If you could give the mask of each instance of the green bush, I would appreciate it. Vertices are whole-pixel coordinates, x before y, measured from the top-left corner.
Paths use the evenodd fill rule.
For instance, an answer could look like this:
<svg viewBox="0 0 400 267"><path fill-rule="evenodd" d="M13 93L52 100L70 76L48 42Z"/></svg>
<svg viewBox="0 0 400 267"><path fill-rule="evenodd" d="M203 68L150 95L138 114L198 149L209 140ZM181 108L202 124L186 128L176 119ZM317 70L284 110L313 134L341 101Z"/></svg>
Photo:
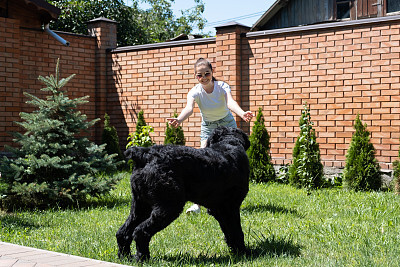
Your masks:
<svg viewBox="0 0 400 267"><path fill-rule="evenodd" d="M271 162L270 149L270 137L266 128L264 124L264 119L261 107L259 108L255 123L254 123L250 137L250 146L247 152L249 158L250 168L250 180L257 182L267 182L276 180L276 176L274 168Z"/></svg>
<svg viewBox="0 0 400 267"><path fill-rule="evenodd" d="M293 149L293 158L292 163L289 168L289 181L292 185L309 189L315 189L323 186L323 166L321 162L320 155L319 145L316 140L315 130L312 128L313 123L311 119L310 111L306 103L304 106L300 120L299 119L300 133Z"/></svg>
<svg viewBox="0 0 400 267"><path fill-rule="evenodd" d="M98 146L89 140L83 133L87 132L98 120L87 121L87 117L78 110L77 106L87 103L88 96L74 99L67 98L66 91L61 90L74 75L60 80L59 75L59 62L57 62L55 78L54 75L38 78L47 86L41 90L50 93L44 100L30 94L25 93L31 100L26 102L38 108L30 113L21 112L22 122L15 122L26 131L22 133L15 133L15 142L19 144L18 148L6 147L15 155L9 158L2 157L0 167L3 197L2 201L3 205L20 205L30 207L40 207L44 205L63 205L85 199L88 195L95 196L107 193L113 188L117 181L100 175L104 173L110 173L116 170L115 155L107 155L104 150L105 145Z"/></svg>
<svg viewBox="0 0 400 267"><path fill-rule="evenodd" d="M106 151L109 155L116 154L118 155L117 158L122 161L124 158L121 151L119 144L119 140L117 132L115 127L110 124L110 119L109 115L105 112L104 119L104 128L102 134L102 144L106 145L105 149Z"/></svg>
<svg viewBox="0 0 400 267"><path fill-rule="evenodd" d="M381 188L382 182L380 172L380 167L375 157L375 150L373 145L370 141L370 135L366 124L362 124L359 114L358 114L355 120L354 128L355 132L352 137L350 145L346 155L346 162L343 175L344 186L351 189L364 191L371 190L377 190Z"/></svg>
<svg viewBox="0 0 400 267"><path fill-rule="evenodd" d="M139 133L143 132L142 131L142 127L147 126L147 124L144 118L144 111L142 110L140 111L139 112L137 118L136 128L136 132Z"/></svg>
<svg viewBox="0 0 400 267"><path fill-rule="evenodd" d="M289 170L290 164L284 164L279 167L276 180L279 183L284 184L288 184L289 182Z"/></svg>
<svg viewBox="0 0 400 267"><path fill-rule="evenodd" d="M183 130L181 126L179 126L176 128L170 126L168 122L167 121L166 126L165 136L164 143L165 145L169 144L178 145L185 145L186 142L185 139ZM178 115L175 111L174 113L174 118L176 118L179 116Z"/></svg>
<svg viewBox="0 0 400 267"><path fill-rule="evenodd" d="M142 126L140 132L136 131L135 133L129 134L128 139L128 140L129 141L125 148L134 147L132 146L149 147L155 144L154 143L151 138L150 133L155 131L154 130L151 126Z"/></svg>
<svg viewBox="0 0 400 267"><path fill-rule="evenodd" d="M141 111L138 114L138 118L136 126L136 131L133 133L129 134L128 139L127 137L128 142L125 148L134 147L132 146L149 147L155 144L154 143L151 138L150 133L154 131L153 127L147 125L144 118L144 113L145 112ZM128 162L131 172L134 164L133 160L129 160Z"/></svg>
<svg viewBox="0 0 400 267"><path fill-rule="evenodd" d="M138 116L136 126L136 131L133 133L129 134L128 138L126 139L129 141L125 148L128 148L134 146L148 147L154 145L154 143L151 138L150 133L155 131L154 130L151 126L147 126L146 122L144 118L144 112L142 109L138 114Z"/></svg>

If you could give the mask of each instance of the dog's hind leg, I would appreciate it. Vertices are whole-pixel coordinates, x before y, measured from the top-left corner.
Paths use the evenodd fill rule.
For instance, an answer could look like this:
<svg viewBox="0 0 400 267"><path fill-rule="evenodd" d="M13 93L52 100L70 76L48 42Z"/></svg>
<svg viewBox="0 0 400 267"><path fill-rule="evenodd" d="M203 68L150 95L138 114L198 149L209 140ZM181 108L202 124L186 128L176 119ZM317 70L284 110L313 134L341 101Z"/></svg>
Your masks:
<svg viewBox="0 0 400 267"><path fill-rule="evenodd" d="M240 218L240 207L234 207L220 207L216 209L210 209L209 212L219 223L222 231L224 234L226 243L231 250L235 253L246 253L246 248L244 242L244 236L241 225Z"/></svg>
<svg viewBox="0 0 400 267"><path fill-rule="evenodd" d="M150 241L152 237L158 232L165 228L179 216L183 209L184 204L183 202L178 205L165 207L155 207L151 213L150 217L137 226L133 234L133 238L136 243L136 248L137 252L135 256L137 261L141 261L146 260L150 257L149 246Z"/></svg>
<svg viewBox="0 0 400 267"><path fill-rule="evenodd" d="M133 233L136 227L150 216L151 210L145 203L141 203L133 198L131 206L131 210L129 215L127 219L123 225L119 229L116 234L117 241L118 245L118 258L132 258L131 251L130 247L133 240Z"/></svg>

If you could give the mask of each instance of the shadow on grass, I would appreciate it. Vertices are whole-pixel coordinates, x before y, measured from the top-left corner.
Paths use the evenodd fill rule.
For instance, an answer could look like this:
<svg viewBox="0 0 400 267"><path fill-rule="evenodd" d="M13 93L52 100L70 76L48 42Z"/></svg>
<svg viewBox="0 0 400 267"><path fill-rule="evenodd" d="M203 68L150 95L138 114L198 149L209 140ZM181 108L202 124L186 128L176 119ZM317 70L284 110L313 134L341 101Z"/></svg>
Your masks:
<svg viewBox="0 0 400 267"><path fill-rule="evenodd" d="M126 206L130 206L131 201L131 197L119 196L104 196L100 198L93 198L89 200L85 201L73 206L72 208L80 208L78 209L85 208L93 208L104 207L110 209L118 207Z"/></svg>
<svg viewBox="0 0 400 267"><path fill-rule="evenodd" d="M273 213L290 214L300 217L304 217L302 215L297 212L297 210L293 209L288 209L284 207L278 205L272 204L264 204L258 205L252 205L246 206L240 210L243 212L247 212L251 213L258 212L269 212Z"/></svg>
<svg viewBox="0 0 400 267"><path fill-rule="evenodd" d="M254 258L266 256L275 257L296 257L300 256L301 246L295 243L289 238L287 239L274 237L276 235L272 235L266 239L263 235L260 239L260 237L256 237L258 241L257 241L255 245L250 248L251 252L251 256Z"/></svg>
<svg viewBox="0 0 400 267"><path fill-rule="evenodd" d="M5 229L10 229L17 230L23 229L25 230L35 228L39 228L42 226L41 225L32 221L28 219L19 217L16 215L12 213L0 213L0 219L1 227Z"/></svg>
<svg viewBox="0 0 400 267"><path fill-rule="evenodd" d="M213 255L206 253L196 256L189 253L182 253L172 256L164 256L159 259L162 261L166 261L174 264L175 265L184 265L188 264L199 265L219 264L224 265L230 265L230 264L251 262L259 258L284 257L297 257L301 255L301 246L293 243L291 240L276 238L273 235L266 239L260 239L256 244L251 246L247 254L245 255L228 254L224 255Z"/></svg>

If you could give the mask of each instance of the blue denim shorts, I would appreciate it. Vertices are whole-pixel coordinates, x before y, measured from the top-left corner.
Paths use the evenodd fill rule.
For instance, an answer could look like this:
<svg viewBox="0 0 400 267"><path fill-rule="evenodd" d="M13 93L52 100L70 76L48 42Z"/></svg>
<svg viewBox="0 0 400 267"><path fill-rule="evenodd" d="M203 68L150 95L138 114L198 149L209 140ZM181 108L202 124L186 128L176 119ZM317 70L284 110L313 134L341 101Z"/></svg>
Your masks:
<svg viewBox="0 0 400 267"><path fill-rule="evenodd" d="M201 141L205 141L218 126L224 126L233 128L237 128L237 124L231 112L227 116L219 120L215 121L208 122L203 120L201 124L201 131L200 135Z"/></svg>

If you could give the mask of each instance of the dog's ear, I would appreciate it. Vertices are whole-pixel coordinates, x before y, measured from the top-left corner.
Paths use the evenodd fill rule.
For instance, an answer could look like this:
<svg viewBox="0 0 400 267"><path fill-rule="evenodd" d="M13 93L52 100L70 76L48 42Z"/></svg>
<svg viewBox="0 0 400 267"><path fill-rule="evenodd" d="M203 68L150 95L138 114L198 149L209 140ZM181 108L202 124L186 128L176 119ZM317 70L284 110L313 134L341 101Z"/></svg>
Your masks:
<svg viewBox="0 0 400 267"><path fill-rule="evenodd" d="M232 130L235 131L237 136L242 140L242 144L245 150L246 150L250 147L250 143L248 135L242 130L238 128L236 128Z"/></svg>
<svg viewBox="0 0 400 267"><path fill-rule="evenodd" d="M132 159L133 154L133 150L132 148L128 148L124 153L125 158L128 159Z"/></svg>
<svg viewBox="0 0 400 267"><path fill-rule="evenodd" d="M244 145L244 149L247 151L250 146L250 141L248 135L244 132L242 131L243 138L245 143Z"/></svg>
<svg viewBox="0 0 400 267"><path fill-rule="evenodd" d="M226 133L227 133L228 129L229 128L222 126L220 126L215 129L207 140L207 147L208 147L213 144L220 142Z"/></svg>

